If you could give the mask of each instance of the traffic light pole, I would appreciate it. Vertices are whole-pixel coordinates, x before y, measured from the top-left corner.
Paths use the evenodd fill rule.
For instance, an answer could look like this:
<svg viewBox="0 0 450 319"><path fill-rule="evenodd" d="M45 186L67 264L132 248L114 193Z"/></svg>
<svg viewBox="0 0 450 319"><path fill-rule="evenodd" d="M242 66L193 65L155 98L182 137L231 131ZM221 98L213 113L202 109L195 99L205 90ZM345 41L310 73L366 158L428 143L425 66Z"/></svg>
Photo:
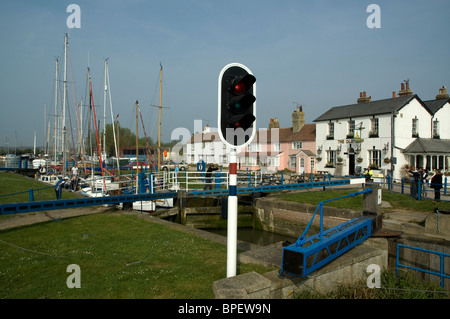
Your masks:
<svg viewBox="0 0 450 319"><path fill-rule="evenodd" d="M218 130L219 136L222 141L231 151L229 155L229 192L227 210L227 277L232 277L236 275L237 247L238 202L237 195L237 149L240 149L251 143L256 133L256 87L255 85L256 79L251 72L246 66L239 63L230 63L223 68L219 74L218 83Z"/></svg>
<svg viewBox="0 0 450 319"><path fill-rule="evenodd" d="M229 193L227 209L227 278L230 277L236 276L237 252L237 217L238 213L237 206L238 208L237 191L237 154L236 149L232 149L230 153L229 160Z"/></svg>

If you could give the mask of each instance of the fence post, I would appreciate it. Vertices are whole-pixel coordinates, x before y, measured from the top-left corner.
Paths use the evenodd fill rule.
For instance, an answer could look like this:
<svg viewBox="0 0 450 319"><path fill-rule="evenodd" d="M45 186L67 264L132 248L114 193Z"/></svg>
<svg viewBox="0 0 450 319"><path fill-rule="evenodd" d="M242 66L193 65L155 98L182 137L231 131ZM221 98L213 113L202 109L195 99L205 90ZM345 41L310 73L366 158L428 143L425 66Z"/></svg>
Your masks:
<svg viewBox="0 0 450 319"><path fill-rule="evenodd" d="M448 194L447 193L447 177L445 177L444 182L444 195Z"/></svg>
<svg viewBox="0 0 450 319"><path fill-rule="evenodd" d="M34 195L33 190L31 187L29 190L29 196L30 202L33 202L34 200Z"/></svg>
<svg viewBox="0 0 450 319"><path fill-rule="evenodd" d="M401 194L404 194L404 179L402 176L401 181Z"/></svg>
<svg viewBox="0 0 450 319"><path fill-rule="evenodd" d="M178 217L181 225L186 225L186 201L187 199L186 192L182 191L178 191L177 193L177 197Z"/></svg>
<svg viewBox="0 0 450 319"><path fill-rule="evenodd" d="M419 178L417 185L418 185L417 189L418 187L417 191L418 195L417 193L417 199L420 200L421 200L422 187L422 183L420 179Z"/></svg>

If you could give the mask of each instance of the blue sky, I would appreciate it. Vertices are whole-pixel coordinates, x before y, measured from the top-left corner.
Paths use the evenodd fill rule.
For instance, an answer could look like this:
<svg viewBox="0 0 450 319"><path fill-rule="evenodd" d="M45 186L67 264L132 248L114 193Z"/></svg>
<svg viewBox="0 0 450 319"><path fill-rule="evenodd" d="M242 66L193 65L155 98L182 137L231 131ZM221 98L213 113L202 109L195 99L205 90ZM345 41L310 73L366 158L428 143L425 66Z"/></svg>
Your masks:
<svg viewBox="0 0 450 319"><path fill-rule="evenodd" d="M365 91L375 100L391 97L393 91L399 91L401 82L409 78L411 89L423 100L433 99L442 85L450 85L450 50L448 14L450 10L450 0L412 1L346 1L186 0L155 1L151 0L31 1L0 1L0 102L2 113L0 120L0 145L5 146L6 136L10 147L32 145L35 129L39 146L44 142L44 104L50 120L54 112L55 59L63 60L64 33L68 32L71 68L68 89L72 128L76 127L73 90L77 101L85 101L87 67L90 66L97 116L102 115L104 58L108 58L111 91L114 114L119 114L120 123L135 131L134 103L138 99L144 118L146 132L156 140L158 110L150 105L159 104L159 77L160 61L163 66L163 105L171 107L163 110L163 141L169 141L174 128L183 127L194 133L194 120L202 120L204 125L217 126L217 81L220 70L227 64L233 62L243 63L252 70L257 80L257 128L267 127L270 118L278 118L282 127L291 127L291 114L297 102L302 104L308 124L331 107L355 103L360 91ZM79 5L81 10L81 28L68 29L66 7L72 3ZM366 21L370 14L365 11L371 2L380 6L381 28L368 28Z"/></svg>

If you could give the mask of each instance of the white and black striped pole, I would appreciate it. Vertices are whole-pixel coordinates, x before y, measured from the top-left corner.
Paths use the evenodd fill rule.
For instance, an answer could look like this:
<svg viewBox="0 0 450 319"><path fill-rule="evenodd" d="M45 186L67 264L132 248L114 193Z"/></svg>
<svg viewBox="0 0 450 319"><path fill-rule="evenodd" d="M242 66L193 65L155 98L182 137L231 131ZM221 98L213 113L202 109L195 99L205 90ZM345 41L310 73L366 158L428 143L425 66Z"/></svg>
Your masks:
<svg viewBox="0 0 450 319"><path fill-rule="evenodd" d="M230 151L229 158L229 192L227 210L227 277L232 277L236 275L237 253L238 205L237 190L237 157L238 149L241 149L252 142L256 132L256 91L255 78L249 69L244 65L237 63L232 63L225 66L220 73L218 83L218 133L222 141Z"/></svg>

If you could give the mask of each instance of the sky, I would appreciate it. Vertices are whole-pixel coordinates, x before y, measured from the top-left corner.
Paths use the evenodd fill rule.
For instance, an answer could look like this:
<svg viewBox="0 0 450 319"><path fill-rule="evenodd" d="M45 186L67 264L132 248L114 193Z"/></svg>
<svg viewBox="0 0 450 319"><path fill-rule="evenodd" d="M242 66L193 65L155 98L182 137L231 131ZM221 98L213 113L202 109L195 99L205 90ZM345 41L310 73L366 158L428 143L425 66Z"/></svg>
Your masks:
<svg viewBox="0 0 450 319"><path fill-rule="evenodd" d="M266 129L271 118L277 118L281 127L292 127L291 115L298 104L303 106L306 123L311 123L331 107L356 103L360 92L365 91L374 100L390 98L393 91L399 92L402 81L409 80L411 89L424 101L434 99L443 85L450 85L450 50L448 14L450 10L450 0L409 0L381 1L375 0L317 1L220 0L78 0L4 1L0 1L0 146L33 146L35 131L38 146L44 145L47 126L50 121L52 140L55 115L55 60L59 60L59 81L63 80L64 36L67 32L70 58L67 62L67 124L77 137L76 103L88 104L87 71L89 66L97 119L103 121L104 65L108 58L109 88L111 103L107 98L106 121L111 122L111 108L114 117L119 116L120 125L136 132L135 101L139 102L146 134L156 141L158 132L158 108L151 105L159 105L160 69L162 64L162 142L183 138L175 133L192 134L202 126L217 127L217 105L218 75L225 65L236 62L246 65L256 77L257 97L256 127ZM70 4L79 5L79 20L73 20L75 11L66 11ZM79 29L67 23L68 17L71 22L80 21ZM370 4L376 4L380 10L367 10ZM139 137L145 135L139 120ZM58 103L60 114L63 103ZM196 119L201 125L194 125Z"/></svg>

